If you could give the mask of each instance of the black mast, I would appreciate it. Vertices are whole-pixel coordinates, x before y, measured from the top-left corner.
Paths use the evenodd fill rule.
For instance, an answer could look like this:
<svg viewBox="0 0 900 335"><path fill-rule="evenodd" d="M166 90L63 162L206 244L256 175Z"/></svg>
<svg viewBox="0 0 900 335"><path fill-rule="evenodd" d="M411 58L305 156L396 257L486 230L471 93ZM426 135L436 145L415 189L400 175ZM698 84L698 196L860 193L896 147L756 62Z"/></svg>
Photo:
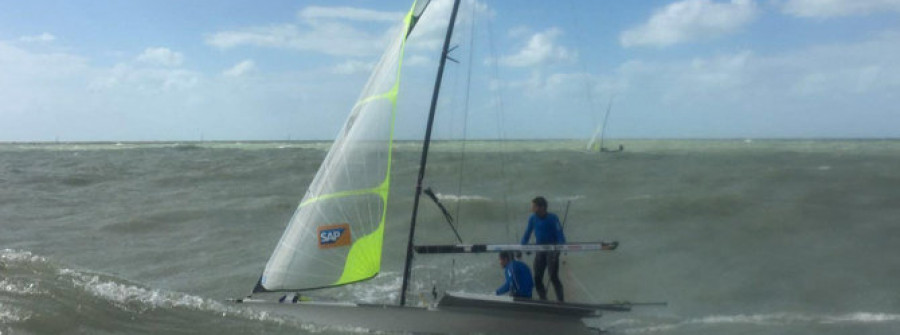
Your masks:
<svg viewBox="0 0 900 335"><path fill-rule="evenodd" d="M413 241L415 234L415 230L417 214L420 197L423 191L422 184L424 178L435 113L446 60L448 59L449 47L450 41L456 18L460 0L454 0L454 3L449 22L443 46L432 97L423 146L417 182L407 247L400 301L400 305L404 306L406 302L406 295L411 273L411 266L413 255Z"/></svg>

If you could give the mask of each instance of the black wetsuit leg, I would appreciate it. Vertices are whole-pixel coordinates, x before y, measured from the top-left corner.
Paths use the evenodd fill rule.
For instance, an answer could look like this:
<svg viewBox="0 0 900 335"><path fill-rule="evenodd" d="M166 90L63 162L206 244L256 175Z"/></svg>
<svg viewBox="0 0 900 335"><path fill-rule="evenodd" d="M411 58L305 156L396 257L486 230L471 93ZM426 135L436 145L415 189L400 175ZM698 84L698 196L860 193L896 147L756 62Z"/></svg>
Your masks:
<svg viewBox="0 0 900 335"><path fill-rule="evenodd" d="M547 259L547 252L536 252L533 265L534 271L534 284L538 294L540 300L546 300L546 289L543 282L544 273L546 268L548 264Z"/></svg>
<svg viewBox="0 0 900 335"><path fill-rule="evenodd" d="M562 284L559 278L560 252L556 251L546 256L549 269L550 280L553 285L556 296L559 302L564 302L564 297Z"/></svg>

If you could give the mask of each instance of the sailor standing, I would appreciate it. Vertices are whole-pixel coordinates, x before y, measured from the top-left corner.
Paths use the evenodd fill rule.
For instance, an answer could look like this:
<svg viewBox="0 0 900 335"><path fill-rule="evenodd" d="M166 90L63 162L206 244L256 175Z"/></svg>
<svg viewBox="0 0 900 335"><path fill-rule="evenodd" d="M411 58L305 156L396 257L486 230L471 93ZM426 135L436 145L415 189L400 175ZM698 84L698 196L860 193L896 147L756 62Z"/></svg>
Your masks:
<svg viewBox="0 0 900 335"><path fill-rule="evenodd" d="M529 219L527 228L521 242L522 245L528 244L531 237L532 232L534 232L536 244L542 245L565 244L566 240L558 216L547 211L548 203L544 197L538 196L532 200L532 214ZM534 283L541 300L546 300L546 289L543 283L543 278L545 270L549 267L549 275L558 301L563 302L564 298L562 283L559 278L559 267L560 251L542 251L536 253L533 266L534 270Z"/></svg>

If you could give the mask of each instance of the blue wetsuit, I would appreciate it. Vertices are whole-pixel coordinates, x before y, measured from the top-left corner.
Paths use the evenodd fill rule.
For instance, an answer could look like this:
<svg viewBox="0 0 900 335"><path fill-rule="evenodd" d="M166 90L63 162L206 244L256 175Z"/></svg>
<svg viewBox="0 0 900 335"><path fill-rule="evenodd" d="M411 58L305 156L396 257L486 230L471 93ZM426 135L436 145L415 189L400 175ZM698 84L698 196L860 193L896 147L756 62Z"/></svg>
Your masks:
<svg viewBox="0 0 900 335"><path fill-rule="evenodd" d="M511 291L511 295L515 297L531 298L533 286L532 276L531 272L526 264L520 261L512 260L511 259L504 270L505 284L496 290L496 295L502 295Z"/></svg>
<svg viewBox="0 0 900 335"><path fill-rule="evenodd" d="M527 228L521 242L523 245L529 242L532 232L534 232L536 244L565 244L566 240L562 228L561 224L557 215L548 212L542 219L536 214L532 214L529 219Z"/></svg>
<svg viewBox="0 0 900 335"><path fill-rule="evenodd" d="M534 232L536 244L542 245L551 244L565 244L566 240L563 231L562 226L557 215L548 212L542 219L536 214L532 214L529 220L527 229L521 241L521 244L528 244L532 233ZM558 275L559 271L559 259L560 253L557 251L546 251L542 252L536 252L534 260L534 281L535 287L541 300L546 300L546 289L543 280L545 270L549 269L550 280L553 286L558 301L563 302L564 298L563 287Z"/></svg>

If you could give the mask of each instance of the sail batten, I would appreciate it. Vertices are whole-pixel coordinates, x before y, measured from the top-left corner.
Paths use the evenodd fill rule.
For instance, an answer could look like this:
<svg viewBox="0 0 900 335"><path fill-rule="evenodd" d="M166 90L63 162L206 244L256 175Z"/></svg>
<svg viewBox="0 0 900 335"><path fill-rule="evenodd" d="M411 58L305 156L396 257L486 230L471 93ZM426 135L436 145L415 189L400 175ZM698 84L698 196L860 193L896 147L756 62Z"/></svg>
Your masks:
<svg viewBox="0 0 900 335"><path fill-rule="evenodd" d="M380 270L383 241L390 183L393 137L400 73L406 40L418 8L415 2L404 20L404 28L381 58L303 198L300 202L266 266L255 291L298 291L343 285L373 278Z"/></svg>

